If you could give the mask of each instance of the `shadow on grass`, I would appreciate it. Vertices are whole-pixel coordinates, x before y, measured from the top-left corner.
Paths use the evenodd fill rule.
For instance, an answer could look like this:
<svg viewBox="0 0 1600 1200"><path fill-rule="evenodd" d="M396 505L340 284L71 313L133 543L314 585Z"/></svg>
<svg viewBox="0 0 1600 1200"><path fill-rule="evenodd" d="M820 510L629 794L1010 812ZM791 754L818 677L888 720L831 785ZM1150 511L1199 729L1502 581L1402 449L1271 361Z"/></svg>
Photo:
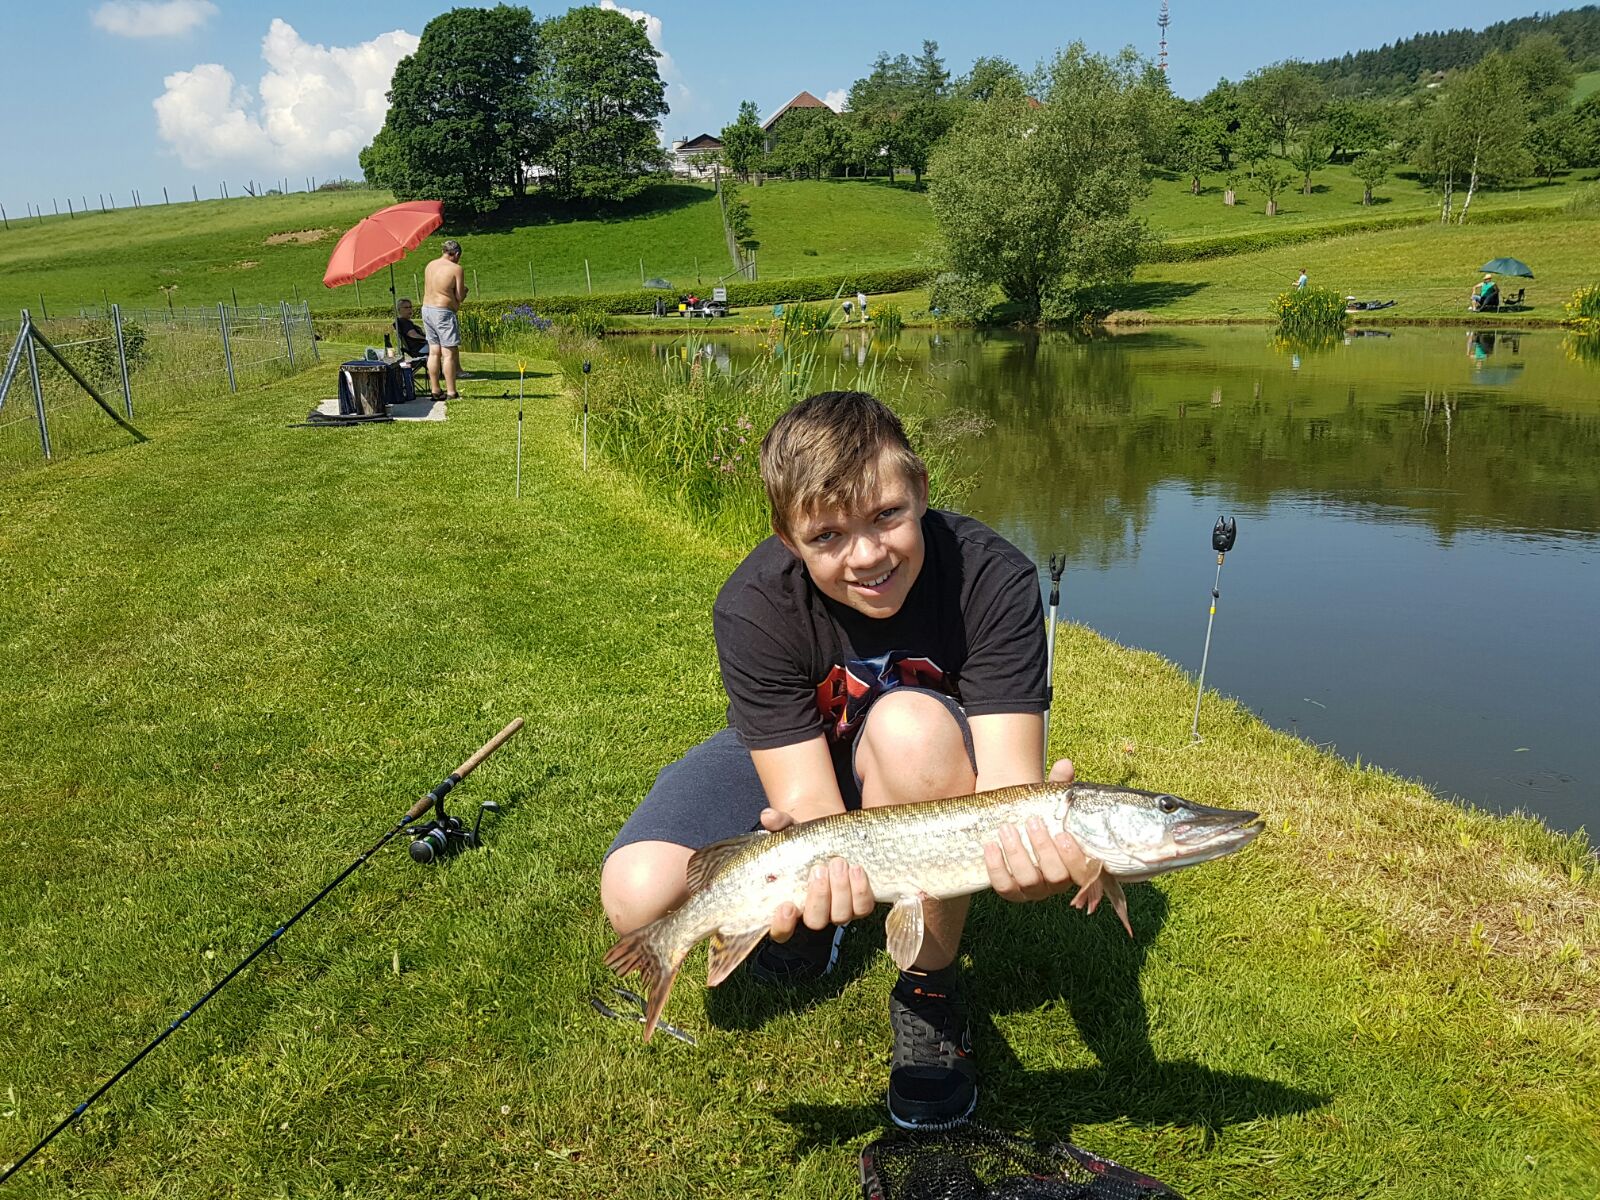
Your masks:
<svg viewBox="0 0 1600 1200"><path fill-rule="evenodd" d="M1117 309L1134 310L1151 310L1175 303L1198 293L1211 286L1208 282L1149 281L1129 283L1108 292L1108 299Z"/></svg>
<svg viewBox="0 0 1600 1200"><path fill-rule="evenodd" d="M1308 1111L1327 1102L1327 1097L1256 1076L1216 1070L1195 1062L1159 1060L1152 1041L1139 975L1167 913L1168 897L1154 886L1129 888L1129 915L1137 936L1130 940L1108 911L1087 918L1061 904L1013 905L985 895L975 901L965 942L973 959L967 982L975 1055L981 1064L979 1121L1041 1140L1071 1137L1074 1126L1124 1119L1141 1125L1195 1127L1214 1133L1237 1123ZM1098 1065L1070 1069L1030 1070L995 1023L996 1014L1036 1012L1063 1004L1083 1044L1098 1060ZM796 1151L836 1144L882 1129L889 1123L883 1104L792 1104L774 1113L797 1131Z"/></svg>
<svg viewBox="0 0 1600 1200"><path fill-rule="evenodd" d="M715 193L707 186L682 183L664 183L648 187L640 195L619 203L601 203L563 200L545 192L507 198L493 212L477 216L463 215L456 227L475 233L515 231L523 226L577 221L614 222L660 215L703 202Z"/></svg>

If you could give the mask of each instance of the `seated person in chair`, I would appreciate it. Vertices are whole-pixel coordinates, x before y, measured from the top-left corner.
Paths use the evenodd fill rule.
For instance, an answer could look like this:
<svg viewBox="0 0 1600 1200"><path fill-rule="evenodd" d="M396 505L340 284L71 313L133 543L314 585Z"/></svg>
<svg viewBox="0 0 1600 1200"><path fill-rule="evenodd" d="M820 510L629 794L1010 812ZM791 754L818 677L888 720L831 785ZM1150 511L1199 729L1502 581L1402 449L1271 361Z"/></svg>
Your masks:
<svg viewBox="0 0 1600 1200"><path fill-rule="evenodd" d="M1493 311L1499 308L1499 290L1491 275L1486 274L1481 282L1474 290L1471 300L1470 308L1474 311Z"/></svg>
<svg viewBox="0 0 1600 1200"><path fill-rule="evenodd" d="M395 327L397 338L397 347L402 358L411 361L411 366L420 365L415 360L421 359L421 365L425 365L427 356L427 345L424 333L412 318L413 312L412 301L406 297L398 300Z"/></svg>

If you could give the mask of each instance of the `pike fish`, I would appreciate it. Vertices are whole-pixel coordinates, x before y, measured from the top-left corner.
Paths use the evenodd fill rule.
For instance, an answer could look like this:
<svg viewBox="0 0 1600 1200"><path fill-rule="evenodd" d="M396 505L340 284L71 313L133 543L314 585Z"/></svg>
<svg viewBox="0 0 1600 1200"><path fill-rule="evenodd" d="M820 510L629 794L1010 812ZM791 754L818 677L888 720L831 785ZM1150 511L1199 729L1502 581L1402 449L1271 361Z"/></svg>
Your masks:
<svg viewBox="0 0 1600 1200"><path fill-rule="evenodd" d="M999 829L1007 823L1023 830L1029 818L1040 817L1051 835L1064 830L1075 838L1096 874L1073 898L1074 906L1093 912L1102 897L1110 903L1132 937L1122 885L1229 854L1251 842L1263 829L1257 813L1207 807L1167 794L1083 782L1021 785L954 798L835 814L772 833L760 831L709 845L693 854L687 867L688 899L675 911L620 938L604 961L621 975L638 972L646 984L645 1041L650 1040L685 957L700 940L711 939L707 986L722 983L761 941L777 908L786 901L802 908L812 868L837 856L863 868L877 902L892 904L886 923L886 949L902 970L915 962L924 940L924 899L947 899L978 892L990 886L982 847L1000 842Z"/></svg>

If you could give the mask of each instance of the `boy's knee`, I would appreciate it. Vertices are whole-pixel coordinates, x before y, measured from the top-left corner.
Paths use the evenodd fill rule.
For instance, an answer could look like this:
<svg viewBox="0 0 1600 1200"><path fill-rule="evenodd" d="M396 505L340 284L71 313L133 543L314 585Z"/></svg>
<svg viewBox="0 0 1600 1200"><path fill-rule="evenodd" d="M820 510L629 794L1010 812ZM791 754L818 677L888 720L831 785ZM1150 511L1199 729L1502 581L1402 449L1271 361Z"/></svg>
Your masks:
<svg viewBox="0 0 1600 1200"><path fill-rule="evenodd" d="M927 797L925 789L965 785L974 775L963 729L956 717L942 701L928 694L897 690L878 699L873 705L855 759L865 791L890 802ZM890 798L885 791L899 793L902 789L888 786L893 779L908 783L907 795Z"/></svg>
<svg viewBox="0 0 1600 1200"><path fill-rule="evenodd" d="M620 847L608 857L602 869L600 890L603 909L614 928L620 935L659 918L679 905L686 896L685 872L690 852L687 848L666 843L638 842Z"/></svg>

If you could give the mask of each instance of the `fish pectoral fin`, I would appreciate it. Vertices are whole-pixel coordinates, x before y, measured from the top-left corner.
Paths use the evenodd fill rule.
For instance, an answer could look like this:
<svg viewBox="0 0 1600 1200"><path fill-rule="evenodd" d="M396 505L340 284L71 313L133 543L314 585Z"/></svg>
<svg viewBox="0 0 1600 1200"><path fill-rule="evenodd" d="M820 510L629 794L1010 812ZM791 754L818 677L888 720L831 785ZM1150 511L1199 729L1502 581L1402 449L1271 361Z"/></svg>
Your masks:
<svg viewBox="0 0 1600 1200"><path fill-rule="evenodd" d="M770 836L764 831L757 831L714 843L695 852L690 858L686 868L686 882L690 893L701 891L728 860L754 842Z"/></svg>
<svg viewBox="0 0 1600 1200"><path fill-rule="evenodd" d="M1090 859L1094 873L1089 880L1078 889L1071 902L1073 907L1091 914L1095 912L1106 893L1105 881L1111 878L1104 870L1104 865L1100 860Z"/></svg>
<svg viewBox="0 0 1600 1200"><path fill-rule="evenodd" d="M710 938L710 947L707 986L714 987L724 981L756 947L769 930L763 926L749 931L730 934L722 930L714 931Z"/></svg>
<svg viewBox="0 0 1600 1200"><path fill-rule="evenodd" d="M914 964L922 948L925 931L923 900L921 893L901 898L894 903L886 917L886 949L899 969L906 970Z"/></svg>

